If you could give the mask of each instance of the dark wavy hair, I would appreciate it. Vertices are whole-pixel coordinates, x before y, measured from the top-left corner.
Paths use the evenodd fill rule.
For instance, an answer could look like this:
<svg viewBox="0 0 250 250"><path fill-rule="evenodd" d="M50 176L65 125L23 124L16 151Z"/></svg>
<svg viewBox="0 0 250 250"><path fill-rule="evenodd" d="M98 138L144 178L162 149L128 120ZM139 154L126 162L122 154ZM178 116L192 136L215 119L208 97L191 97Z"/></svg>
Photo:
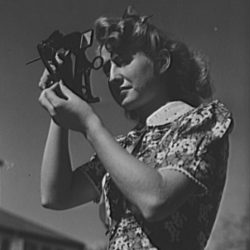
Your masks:
<svg viewBox="0 0 250 250"><path fill-rule="evenodd" d="M173 39L148 21L149 17L145 16L140 16L129 7L122 18L113 18L101 17L95 21L95 32L97 41L101 49L104 45L108 51L119 54L142 52L147 56L153 60L158 57L160 52L163 50L167 50L170 56L170 66L163 76L167 83L171 93L170 100L181 100L195 107L201 104L204 100L209 99L212 95L212 90L210 82L208 59L199 52L189 49L183 42Z"/></svg>

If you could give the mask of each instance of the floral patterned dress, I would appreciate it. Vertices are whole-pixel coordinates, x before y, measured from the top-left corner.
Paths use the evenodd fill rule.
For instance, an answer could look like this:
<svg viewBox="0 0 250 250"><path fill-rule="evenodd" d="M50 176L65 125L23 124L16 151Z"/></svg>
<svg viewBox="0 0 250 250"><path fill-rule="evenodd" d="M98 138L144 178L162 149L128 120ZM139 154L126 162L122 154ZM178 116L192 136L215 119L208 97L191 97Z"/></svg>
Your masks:
<svg viewBox="0 0 250 250"><path fill-rule="evenodd" d="M143 128L135 128L126 135L117 137L117 141L125 148L134 147L132 154L145 164L145 167L153 167L163 175L169 170L178 171L192 180L197 186L198 191L174 212L161 221L153 222L146 221L123 195L112 180L111 176L105 170L96 155L82 169L95 186L100 194L99 202L100 210L100 216L106 226L109 239L108 250L128 250L132 249L145 250L199 250L204 249L212 229L220 203L226 179L228 152L228 136L232 127L232 118L230 113L220 101L216 100L210 103L194 108L182 102L172 102L165 105L148 117L146 124Z"/></svg>

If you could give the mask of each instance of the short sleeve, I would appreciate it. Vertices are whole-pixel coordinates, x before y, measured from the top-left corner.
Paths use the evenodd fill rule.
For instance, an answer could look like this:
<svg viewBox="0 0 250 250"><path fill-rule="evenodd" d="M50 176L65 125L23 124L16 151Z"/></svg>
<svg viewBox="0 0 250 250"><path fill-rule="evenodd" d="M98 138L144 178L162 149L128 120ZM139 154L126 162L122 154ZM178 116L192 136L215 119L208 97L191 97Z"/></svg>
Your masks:
<svg viewBox="0 0 250 250"><path fill-rule="evenodd" d="M91 157L90 161L81 166L81 169L87 176L98 192L101 196L102 190L102 180L106 172L105 168L104 168L96 154Z"/></svg>
<svg viewBox="0 0 250 250"><path fill-rule="evenodd" d="M202 105L191 112L175 123L175 128L170 141L167 137L163 140L159 154L164 156L159 168L164 172L164 169L171 169L179 171L183 173L191 179L200 187L201 193L202 194L209 192L214 186L221 182L225 181L228 152L228 135L232 128L232 118L231 114L221 102L215 101L209 104Z"/></svg>
<svg viewBox="0 0 250 250"><path fill-rule="evenodd" d="M94 154L90 159L90 161L86 163L81 166L81 170L87 177L94 186L100 195L99 197L99 199L102 193L102 183L104 175L107 173L106 169L105 169L97 155L98 154ZM115 139L120 145L124 147L125 143L125 138L123 135L119 135L115 137ZM100 200L98 200L94 202L98 202Z"/></svg>

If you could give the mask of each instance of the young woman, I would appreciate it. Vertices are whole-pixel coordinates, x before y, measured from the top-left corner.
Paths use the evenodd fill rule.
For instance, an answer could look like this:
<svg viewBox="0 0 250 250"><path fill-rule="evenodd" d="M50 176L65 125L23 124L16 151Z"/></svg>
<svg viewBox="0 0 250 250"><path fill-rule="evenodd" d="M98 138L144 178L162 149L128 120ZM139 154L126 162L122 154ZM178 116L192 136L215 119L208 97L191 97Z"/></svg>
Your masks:
<svg viewBox="0 0 250 250"><path fill-rule="evenodd" d="M215 220L225 183L228 152L228 135L232 126L231 114L219 100L205 101L211 97L211 90L207 65L200 54L192 52L187 46L166 36L156 27L148 22L148 17L140 17L129 7L122 18L101 18L96 21L96 36L101 54L105 61L103 69L108 77L109 87L115 100L124 110L128 117L137 121L137 126L126 135L114 138L88 103L84 101L67 88L62 81L42 90L39 101L52 118L42 164L41 177L41 194L43 206L53 209L66 209L92 201L98 202L100 207L100 216L106 226L109 239L108 248L116 250L125 249L200 250L205 248ZM81 132L92 146L96 153L89 162L72 171L68 142L68 130ZM46 70L39 84L44 87L51 80Z"/></svg>

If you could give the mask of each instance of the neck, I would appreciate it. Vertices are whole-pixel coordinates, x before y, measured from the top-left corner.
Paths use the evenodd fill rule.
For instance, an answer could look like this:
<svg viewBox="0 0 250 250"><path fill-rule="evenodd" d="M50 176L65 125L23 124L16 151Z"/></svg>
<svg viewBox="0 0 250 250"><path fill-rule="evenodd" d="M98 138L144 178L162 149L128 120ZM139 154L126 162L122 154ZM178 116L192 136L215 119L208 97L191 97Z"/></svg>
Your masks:
<svg viewBox="0 0 250 250"><path fill-rule="evenodd" d="M159 98L156 100L154 100L146 105L134 111L135 116L137 117L137 121L142 124L145 124L147 118L155 111L167 103L169 101L165 98Z"/></svg>

